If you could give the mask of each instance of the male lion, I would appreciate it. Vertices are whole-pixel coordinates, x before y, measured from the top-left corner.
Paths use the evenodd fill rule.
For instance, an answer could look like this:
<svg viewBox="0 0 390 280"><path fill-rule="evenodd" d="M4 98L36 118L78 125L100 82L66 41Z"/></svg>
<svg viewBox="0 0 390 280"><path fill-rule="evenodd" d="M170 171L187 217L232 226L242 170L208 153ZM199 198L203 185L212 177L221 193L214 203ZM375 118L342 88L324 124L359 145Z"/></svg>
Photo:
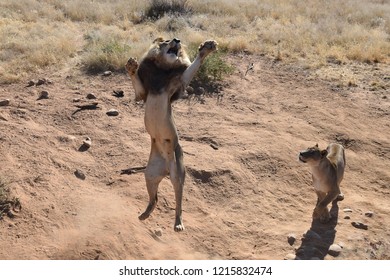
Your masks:
<svg viewBox="0 0 390 280"><path fill-rule="evenodd" d="M316 206L313 213L313 218L319 218L321 223L327 223L331 217L327 205L336 199L339 200L343 200L344 196L340 191L340 184L343 178L345 166L346 163L344 149L342 145L335 143L330 143L326 150L320 150L318 144L305 150L300 152L299 159L301 162L308 163L311 168L312 174L313 184L318 198Z"/></svg>
<svg viewBox="0 0 390 280"><path fill-rule="evenodd" d="M201 65L206 56L217 49L217 43L213 41L207 41L200 45L197 56L192 64L184 50L179 39L166 40L159 38L154 41L149 50L144 56L139 64L135 58L130 58L126 65L126 69L131 79L135 92L135 101L144 100L145 104L145 113L144 120L146 129L151 138L151 150L148 163L145 170L145 177L147 189L149 196L149 203L145 211L139 216L140 220L147 219L156 207L158 186L162 179L169 174L175 192L176 208L174 230L179 231L185 230L182 220L182 200L185 175L185 169L183 163L183 153L178 141L178 136L172 112L171 103L180 97Z"/></svg>

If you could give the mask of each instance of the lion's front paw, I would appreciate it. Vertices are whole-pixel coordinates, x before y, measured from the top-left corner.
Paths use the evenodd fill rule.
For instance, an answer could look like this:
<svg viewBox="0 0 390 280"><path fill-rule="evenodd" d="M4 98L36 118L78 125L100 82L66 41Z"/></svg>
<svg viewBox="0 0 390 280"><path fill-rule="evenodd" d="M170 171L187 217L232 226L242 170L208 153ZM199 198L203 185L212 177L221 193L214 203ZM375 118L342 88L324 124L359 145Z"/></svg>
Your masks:
<svg viewBox="0 0 390 280"><path fill-rule="evenodd" d="M206 56L212 52L217 50L218 43L216 41L212 40L208 41L206 41L199 46L199 53L202 58Z"/></svg>
<svg viewBox="0 0 390 280"><path fill-rule="evenodd" d="M126 64L125 67L125 68L127 71L129 75L133 75L135 74L137 70L139 65L137 59L135 58L129 58L129 59Z"/></svg>

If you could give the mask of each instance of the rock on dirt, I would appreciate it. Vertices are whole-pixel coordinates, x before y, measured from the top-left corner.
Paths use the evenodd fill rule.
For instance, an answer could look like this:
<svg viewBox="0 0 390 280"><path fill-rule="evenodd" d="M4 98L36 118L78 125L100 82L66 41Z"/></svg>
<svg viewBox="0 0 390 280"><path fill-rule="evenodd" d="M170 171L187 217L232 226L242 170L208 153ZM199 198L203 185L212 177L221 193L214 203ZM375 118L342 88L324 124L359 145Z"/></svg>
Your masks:
<svg viewBox="0 0 390 280"><path fill-rule="evenodd" d="M361 222L353 222L350 224L356 228L361 229L368 230L368 226L365 224Z"/></svg>
<svg viewBox="0 0 390 280"><path fill-rule="evenodd" d="M337 244L333 244L329 247L328 254L330 255L334 257L335 257L339 256L342 250L341 246Z"/></svg>
<svg viewBox="0 0 390 280"><path fill-rule="evenodd" d="M292 246L296 240L296 238L295 234L289 234L287 237L287 239L288 243Z"/></svg>
<svg viewBox="0 0 390 280"><path fill-rule="evenodd" d="M367 211L365 214L366 217L371 217L369 218L373 217L374 213L371 211Z"/></svg>
<svg viewBox="0 0 390 280"><path fill-rule="evenodd" d="M47 91L43 90L45 91L41 91L37 100L47 99L49 98L49 94L48 91Z"/></svg>
<svg viewBox="0 0 390 280"><path fill-rule="evenodd" d="M109 116L118 116L119 115L119 111L115 109L111 109L105 113Z"/></svg>
<svg viewBox="0 0 390 280"><path fill-rule="evenodd" d="M78 168L74 173L74 175L78 178L82 180L85 180L86 178L85 174L80 170Z"/></svg>
<svg viewBox="0 0 390 280"><path fill-rule="evenodd" d="M3 99L5 100L0 100L0 106L8 106L10 104L10 100L8 99Z"/></svg>

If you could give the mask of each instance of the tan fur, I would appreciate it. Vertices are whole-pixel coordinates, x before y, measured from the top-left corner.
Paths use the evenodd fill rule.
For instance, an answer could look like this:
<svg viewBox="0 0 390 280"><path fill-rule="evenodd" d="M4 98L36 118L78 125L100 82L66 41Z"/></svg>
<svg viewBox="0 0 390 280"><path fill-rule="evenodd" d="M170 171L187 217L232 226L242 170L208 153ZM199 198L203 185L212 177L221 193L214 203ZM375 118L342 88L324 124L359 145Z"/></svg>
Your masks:
<svg viewBox="0 0 390 280"><path fill-rule="evenodd" d="M344 197L340 190L340 184L343 178L345 166L345 155L343 146L336 143L330 143L326 150L320 150L317 145L300 152L299 157L299 161L306 163L311 167L313 184L318 197L317 204L313 213L313 218L319 218L321 222L325 223L329 221L331 217L327 205L336 199L341 201Z"/></svg>
<svg viewBox="0 0 390 280"><path fill-rule="evenodd" d="M148 163L145 172L145 177L149 199L149 203L145 211L139 217L140 221L148 218L156 206L158 185L165 176L169 175L175 191L176 209L176 215L174 227L175 232L184 230L182 219L182 201L185 172L182 149L179 143L171 105L173 101L179 98L194 76L206 56L217 49L217 43L213 41L207 41L200 45L198 54L192 64L178 39L166 40L158 37L138 64L136 58L130 58L126 65L126 69L131 79L135 92L135 100L145 100L145 127L151 138L151 150Z"/></svg>

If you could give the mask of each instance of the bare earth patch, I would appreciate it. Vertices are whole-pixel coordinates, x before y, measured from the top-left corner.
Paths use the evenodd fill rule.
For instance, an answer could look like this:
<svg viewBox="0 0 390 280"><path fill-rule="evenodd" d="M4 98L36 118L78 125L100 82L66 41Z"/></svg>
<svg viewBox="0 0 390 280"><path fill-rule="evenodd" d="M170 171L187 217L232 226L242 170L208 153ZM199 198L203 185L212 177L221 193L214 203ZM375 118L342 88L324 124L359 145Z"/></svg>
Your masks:
<svg viewBox="0 0 390 280"><path fill-rule="evenodd" d="M167 178L160 184L160 199L155 211L147 221L139 221L137 217L146 206L148 197L142 171L126 175L121 171L144 166L148 160L150 141L144 128L142 104L135 104L130 80L123 74L87 76L67 71L46 73L51 83L26 87L27 83L1 86L0 100L9 99L9 105L0 107L0 176L6 178L13 196L19 199L24 208L12 218L4 216L0 223L0 259L284 259L287 255L304 259L389 259L390 221L389 209L390 187L390 150L389 93L385 90L371 90L362 86L336 87L299 69L287 69L272 61L256 56L230 57L236 69L219 95L205 96L202 102L182 100L174 104L174 114L184 152L184 161L187 171L183 205L184 233L173 232L174 204L173 188ZM341 187L346 199L332 206L333 220L324 226L311 218L316 199L308 168L297 160L299 151L317 143L323 148L332 140L346 146L346 171ZM37 100L43 90L48 91L48 98ZM87 149L81 148L88 137L92 143ZM119 113L108 117L107 112L114 107ZM254 70L243 75L251 62ZM367 229L354 227L352 223L366 225ZM122 90L125 97L118 97L114 91ZM93 93L97 99L87 100L88 93ZM80 106L86 106L96 104L80 111Z"/></svg>

